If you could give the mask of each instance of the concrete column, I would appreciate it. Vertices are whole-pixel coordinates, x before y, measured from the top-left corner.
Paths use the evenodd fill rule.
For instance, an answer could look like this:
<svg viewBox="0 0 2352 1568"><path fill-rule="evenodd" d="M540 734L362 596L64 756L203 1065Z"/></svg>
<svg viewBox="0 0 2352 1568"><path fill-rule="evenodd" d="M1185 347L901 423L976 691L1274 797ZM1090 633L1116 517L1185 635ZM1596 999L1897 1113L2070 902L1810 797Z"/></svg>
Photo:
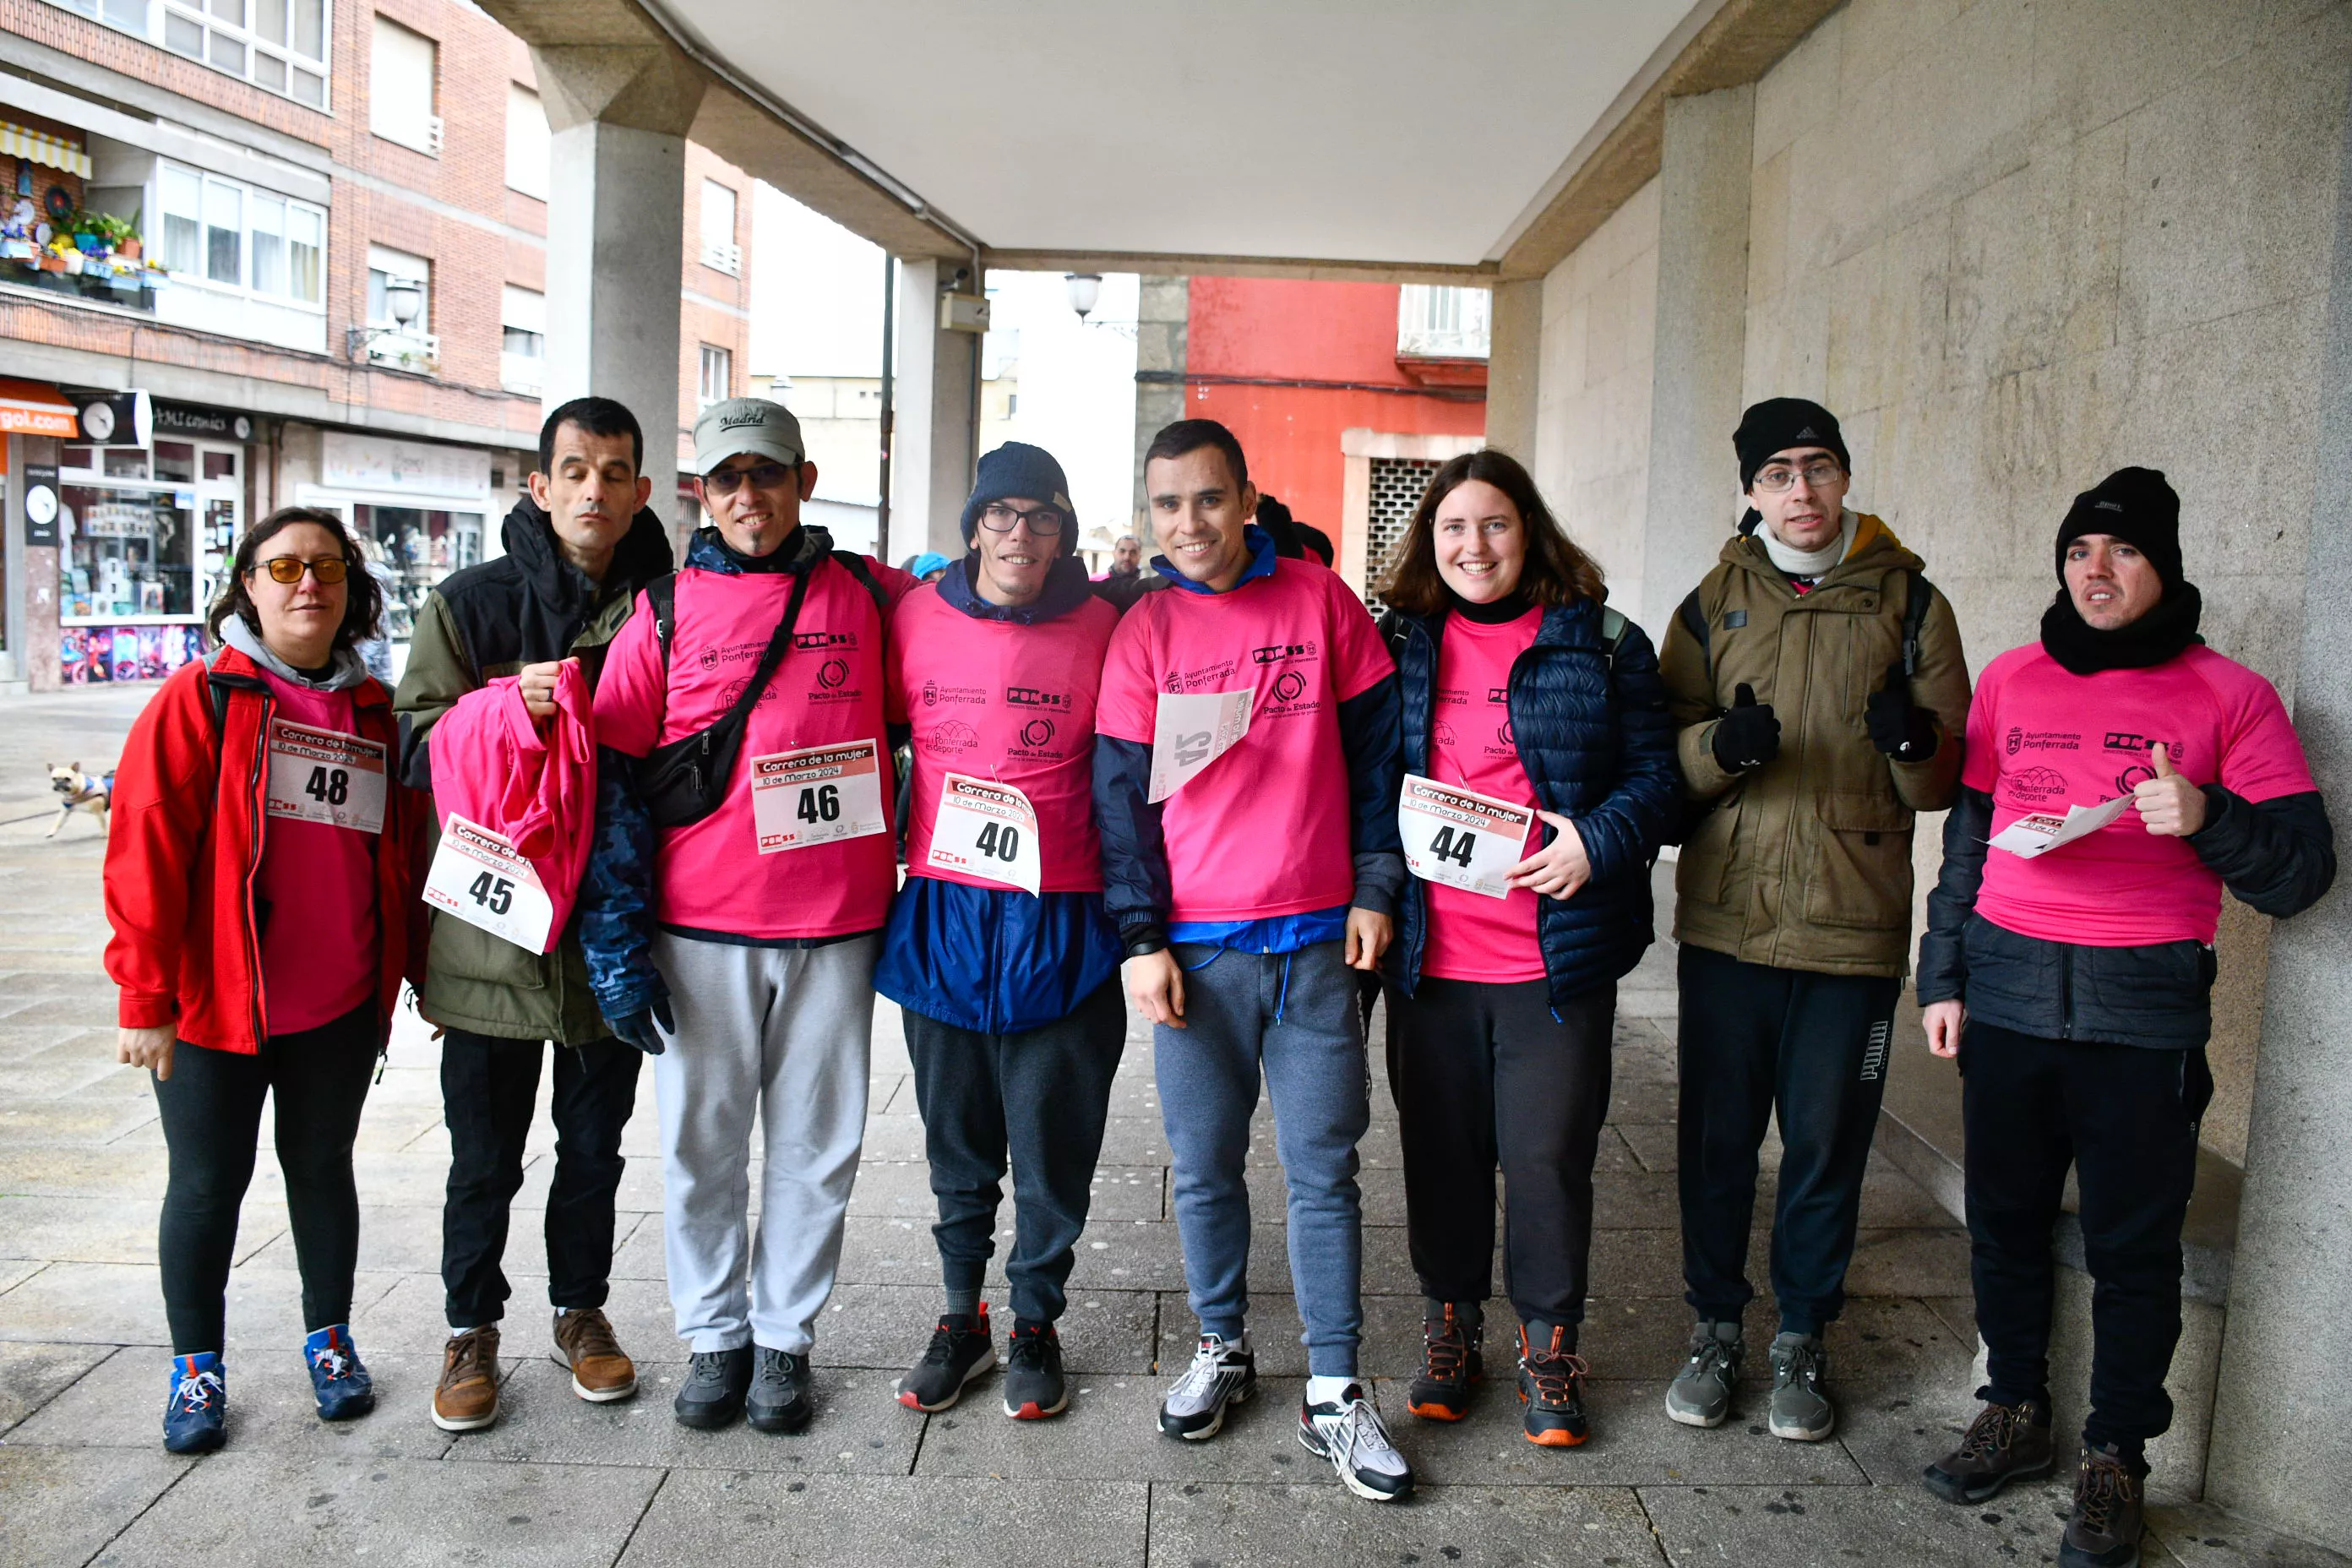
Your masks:
<svg viewBox="0 0 2352 1568"><path fill-rule="evenodd" d="M2352 1552L2352 1510L2344 1507L2344 1477L2352 1470L2352 1365L2341 1349L2352 1285L2352 889L2345 877L2316 907L2275 927L2271 937L2266 1005L2247 1143L2247 1163L2208 1468L2208 1497L2342 1552ZM2326 341L2317 384L2322 419L2293 715L2313 772L2339 826L2352 816L2352 645L2342 633L2342 585L2352 579L2352 118L2346 121Z"/></svg>
<svg viewBox="0 0 2352 1568"><path fill-rule="evenodd" d="M643 472L653 483L651 506L667 520L675 509L681 389L680 300L686 141L706 85L689 61L666 43L660 46L536 48L532 51L551 132L551 193L548 216L545 410L591 393L620 401L636 416L646 438Z"/></svg>
<svg viewBox="0 0 2352 1568"><path fill-rule="evenodd" d="M1147 562L1155 552L1144 488L1143 454L1159 429L1186 416L1187 397L1183 376L1188 365L1189 276L1141 276L1139 293L1133 501L1135 529Z"/></svg>
<svg viewBox="0 0 2352 1568"><path fill-rule="evenodd" d="M1514 457L1532 472L1536 467L1539 408L1543 279L1529 279L1499 283L1492 290L1486 433L1486 445Z"/></svg>
<svg viewBox="0 0 2352 1568"><path fill-rule="evenodd" d="M893 561L927 549L956 558L965 553L959 523L976 468L978 367L982 334L940 329L939 297L958 266L939 260L901 260L898 279L890 538L885 546Z"/></svg>
<svg viewBox="0 0 2352 1568"><path fill-rule="evenodd" d="M1729 442L1741 409L1744 350L1754 88L1748 85L1666 101L1660 182L1661 203L1654 385L1644 561L1696 564L1711 563L1733 523L1738 476ZM1643 603L1625 607L1657 637L1687 588L1691 571L1643 573Z"/></svg>

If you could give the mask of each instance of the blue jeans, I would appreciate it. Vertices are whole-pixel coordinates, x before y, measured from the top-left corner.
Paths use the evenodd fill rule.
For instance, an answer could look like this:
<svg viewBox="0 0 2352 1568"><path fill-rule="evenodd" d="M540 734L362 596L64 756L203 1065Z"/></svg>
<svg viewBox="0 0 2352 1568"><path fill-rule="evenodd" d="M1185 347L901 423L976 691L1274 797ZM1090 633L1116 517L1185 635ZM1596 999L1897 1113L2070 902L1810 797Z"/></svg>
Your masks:
<svg viewBox="0 0 2352 1568"><path fill-rule="evenodd" d="M1289 1261L1312 1374L1354 1376L1361 1327L1361 1238L1357 1145L1369 1125L1369 1077L1356 973L1344 965L1340 942L1328 942L1286 953L1258 954L1186 942L1170 949L1184 970L1185 1028L1155 1027L1156 1076L1173 1163L1173 1193L1192 1307L1204 1332L1233 1338L1242 1332L1248 1307L1246 1276L1252 1232L1244 1164L1262 1069L1276 1113L1276 1149L1286 1179Z"/></svg>

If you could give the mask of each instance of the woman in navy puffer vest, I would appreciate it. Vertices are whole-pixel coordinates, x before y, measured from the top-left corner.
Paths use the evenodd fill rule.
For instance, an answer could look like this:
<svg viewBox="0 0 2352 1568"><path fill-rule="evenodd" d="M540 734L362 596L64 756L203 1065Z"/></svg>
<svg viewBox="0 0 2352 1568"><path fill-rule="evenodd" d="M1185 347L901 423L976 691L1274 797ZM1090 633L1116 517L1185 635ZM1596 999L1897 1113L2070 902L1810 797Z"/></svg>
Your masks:
<svg viewBox="0 0 2352 1568"><path fill-rule="evenodd" d="M1462 884L1472 852L1437 818L1402 816L1411 877L1387 973L1389 1071L1402 1125L1412 1258L1424 1295L1424 1363L1408 1398L1417 1416L1451 1421L1466 1415L1469 1384L1482 1374L1482 1304L1490 1291L1496 1166L1505 1173L1507 1289L1520 1321L1517 1375L1529 1441L1573 1447L1587 1436L1578 1334L1585 1305L1593 1200L1591 1173L1609 1097L1616 984L1654 940L1650 871L1680 793L1673 731L1652 645L1640 627L1605 606L1599 568L1560 531L1521 465L1491 449L1455 458L1437 470L1380 590L1392 606L1382 624L1401 677L1405 773L1539 812L1499 897Z"/></svg>

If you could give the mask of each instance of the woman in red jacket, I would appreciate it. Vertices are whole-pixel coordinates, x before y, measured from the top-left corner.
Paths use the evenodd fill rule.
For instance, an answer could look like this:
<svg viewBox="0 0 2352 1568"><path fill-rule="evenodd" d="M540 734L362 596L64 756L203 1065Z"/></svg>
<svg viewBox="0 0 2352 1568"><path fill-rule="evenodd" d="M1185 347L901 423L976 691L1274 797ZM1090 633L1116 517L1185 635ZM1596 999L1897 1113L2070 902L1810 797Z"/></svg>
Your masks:
<svg viewBox="0 0 2352 1568"><path fill-rule="evenodd" d="M119 1060L151 1069L170 1157L158 1251L173 1349L164 1446L176 1453L216 1449L225 1439L224 1302L241 1202L253 1173L264 1096L275 1100L277 1148L303 1285L306 1358L322 1419L352 1419L373 1408L373 1388L348 1332L359 1223L351 1155L366 1092L412 953L424 808L388 769L395 737L387 692L368 675L354 647L379 622L381 593L332 512L286 508L246 534L207 627L221 647L168 679L134 724L120 764L104 882L111 937L105 963L119 990Z"/></svg>

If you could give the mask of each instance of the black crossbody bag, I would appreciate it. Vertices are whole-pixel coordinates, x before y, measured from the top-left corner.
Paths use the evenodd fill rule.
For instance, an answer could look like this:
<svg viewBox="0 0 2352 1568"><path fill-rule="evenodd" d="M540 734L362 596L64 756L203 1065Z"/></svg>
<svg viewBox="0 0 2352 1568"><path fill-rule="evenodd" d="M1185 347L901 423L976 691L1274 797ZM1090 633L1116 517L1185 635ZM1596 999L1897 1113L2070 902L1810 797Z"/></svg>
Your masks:
<svg viewBox="0 0 2352 1568"><path fill-rule="evenodd" d="M790 648L794 626L818 562L796 574L785 610L751 678L727 712L703 730L650 751L637 764L638 793L655 826L678 828L705 819L719 808L733 773L750 714ZM675 609L674 592L655 597L659 643L667 655Z"/></svg>

